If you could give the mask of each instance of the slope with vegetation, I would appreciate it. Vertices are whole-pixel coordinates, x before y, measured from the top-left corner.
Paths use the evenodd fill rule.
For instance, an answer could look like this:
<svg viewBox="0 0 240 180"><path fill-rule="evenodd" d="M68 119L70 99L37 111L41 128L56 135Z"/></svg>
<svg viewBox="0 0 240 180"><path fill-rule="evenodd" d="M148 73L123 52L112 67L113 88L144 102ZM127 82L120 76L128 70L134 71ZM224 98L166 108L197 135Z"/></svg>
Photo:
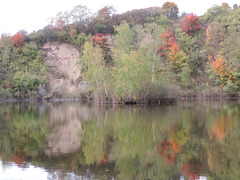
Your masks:
<svg viewBox="0 0 240 180"><path fill-rule="evenodd" d="M82 96L92 97L99 102L145 102L154 101L158 102L163 99L181 97L221 97L238 96L240 85L239 63L240 59L239 49L240 39L240 7L235 4L232 10L226 2L219 6L215 6L209 9L203 16L199 17L192 13L179 15L178 6L172 2L166 2L162 6L130 11L122 14L116 14L114 8L110 6L105 6L96 13L92 15L88 8L80 5L67 12L62 12L52 19L50 24L41 30L29 34L23 30L12 36L2 34L0 41L0 97L12 97L19 98L40 97L40 90L49 93L57 91L52 89L49 72L53 73L48 54L43 47L48 43L67 44L76 50L73 56L80 53L78 62L74 59L69 61L65 66L78 68L73 79L64 79L65 91L70 91L66 86L74 87L76 92L81 91ZM60 58L56 64L64 64ZM79 85L84 84L84 88L77 89ZM54 93L62 95L61 91ZM73 96L80 96L78 92Z"/></svg>

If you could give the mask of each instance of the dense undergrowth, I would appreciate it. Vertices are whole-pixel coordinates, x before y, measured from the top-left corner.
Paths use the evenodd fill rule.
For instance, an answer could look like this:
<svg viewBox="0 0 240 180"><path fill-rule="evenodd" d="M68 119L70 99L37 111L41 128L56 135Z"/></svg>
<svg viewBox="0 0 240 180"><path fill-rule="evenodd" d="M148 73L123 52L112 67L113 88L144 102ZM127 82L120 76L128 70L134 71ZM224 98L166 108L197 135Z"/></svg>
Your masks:
<svg viewBox="0 0 240 180"><path fill-rule="evenodd" d="M60 13L52 19L52 23L40 30L29 34L22 30L14 36L2 34L0 41L0 97L28 98L38 96L39 86L48 89L48 66L44 61L44 52L40 49L45 43L50 41L70 44L79 49L81 57L77 63L82 75L80 79L88 82L88 92L83 92L85 96L92 96L97 102L136 102L159 101L163 99L182 97L230 97L239 95L240 81L240 53L239 49L240 39L240 8L235 4L232 10L225 2L222 6L215 6L209 9L203 16L199 17L193 14L185 14L179 15L178 8L175 3L166 2L163 6L130 11L122 14L116 14L113 7L106 6L92 15L87 7L79 5L69 12Z"/></svg>

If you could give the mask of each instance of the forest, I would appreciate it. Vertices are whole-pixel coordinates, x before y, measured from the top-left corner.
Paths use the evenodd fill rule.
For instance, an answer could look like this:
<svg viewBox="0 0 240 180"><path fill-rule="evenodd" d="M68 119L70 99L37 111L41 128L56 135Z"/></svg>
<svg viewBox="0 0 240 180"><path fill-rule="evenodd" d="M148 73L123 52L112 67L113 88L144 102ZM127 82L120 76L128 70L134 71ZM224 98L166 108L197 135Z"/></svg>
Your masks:
<svg viewBox="0 0 240 180"><path fill-rule="evenodd" d="M113 7L107 5L93 14L86 6L78 5L70 11L57 13L56 17L51 18L51 23L42 29L31 33L21 30L15 35L2 34L0 41L0 99L11 98L38 98L40 86L48 91L48 76L49 66L44 60L45 54L41 47L48 42L67 43L77 48L80 52L81 56L76 64L81 74L79 81L87 82L88 90L78 97L93 99L98 102L108 102L112 103L125 102L159 102L164 99L187 98L235 98L239 96L240 90L240 53L239 49L240 43L240 6L236 4L231 8L226 2L220 6L216 5L208 9L204 15L199 17L193 13L185 13L179 14L178 5L172 2L165 2L162 7L154 7L129 11L118 15Z"/></svg>

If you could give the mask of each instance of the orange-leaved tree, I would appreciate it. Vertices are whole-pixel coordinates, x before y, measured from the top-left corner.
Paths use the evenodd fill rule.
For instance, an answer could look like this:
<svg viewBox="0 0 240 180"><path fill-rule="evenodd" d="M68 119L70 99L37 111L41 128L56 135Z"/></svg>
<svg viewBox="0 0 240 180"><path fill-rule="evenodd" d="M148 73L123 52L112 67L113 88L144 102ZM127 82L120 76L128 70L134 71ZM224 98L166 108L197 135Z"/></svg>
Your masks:
<svg viewBox="0 0 240 180"><path fill-rule="evenodd" d="M227 9L231 9L231 8L228 3L222 3L222 7L226 8Z"/></svg>
<svg viewBox="0 0 240 180"><path fill-rule="evenodd" d="M182 31L186 33L190 36L192 36L197 32L199 32L201 28L200 23L199 17L195 15L194 16L192 12L191 14L188 14L181 23L181 27Z"/></svg>
<svg viewBox="0 0 240 180"><path fill-rule="evenodd" d="M173 2L166 2L164 3L162 8L166 11L166 15L168 18L175 19L178 17L179 9L178 11L178 6Z"/></svg>
<svg viewBox="0 0 240 180"><path fill-rule="evenodd" d="M172 71L176 73L180 73L181 72L183 67L188 66L188 63L187 62L189 58L183 51L180 51L180 48L176 43L172 46L171 51L169 55L169 60L171 67Z"/></svg>
<svg viewBox="0 0 240 180"><path fill-rule="evenodd" d="M232 80L234 82L236 81L236 77L232 74L232 68L222 56L218 55L214 57L215 60L211 62L211 66L215 74L219 75L220 76L221 86L223 86L228 82L226 81Z"/></svg>

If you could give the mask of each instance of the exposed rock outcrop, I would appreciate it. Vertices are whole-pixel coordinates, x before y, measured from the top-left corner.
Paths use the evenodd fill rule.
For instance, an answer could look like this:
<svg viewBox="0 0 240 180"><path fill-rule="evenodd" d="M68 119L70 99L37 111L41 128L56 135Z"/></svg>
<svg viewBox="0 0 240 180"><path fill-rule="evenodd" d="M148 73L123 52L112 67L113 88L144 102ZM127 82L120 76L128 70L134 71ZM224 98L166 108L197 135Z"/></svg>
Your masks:
<svg viewBox="0 0 240 180"><path fill-rule="evenodd" d="M79 58L80 54L79 50L72 46L68 44L53 42L49 42L45 44L44 45L42 49L45 53L46 55L44 59L45 62L49 65L48 70L48 82L49 88L48 86L48 91L54 95L55 94L72 95L77 95L78 91L78 84L79 84L78 80L80 76L80 71L77 67L76 62Z"/></svg>

